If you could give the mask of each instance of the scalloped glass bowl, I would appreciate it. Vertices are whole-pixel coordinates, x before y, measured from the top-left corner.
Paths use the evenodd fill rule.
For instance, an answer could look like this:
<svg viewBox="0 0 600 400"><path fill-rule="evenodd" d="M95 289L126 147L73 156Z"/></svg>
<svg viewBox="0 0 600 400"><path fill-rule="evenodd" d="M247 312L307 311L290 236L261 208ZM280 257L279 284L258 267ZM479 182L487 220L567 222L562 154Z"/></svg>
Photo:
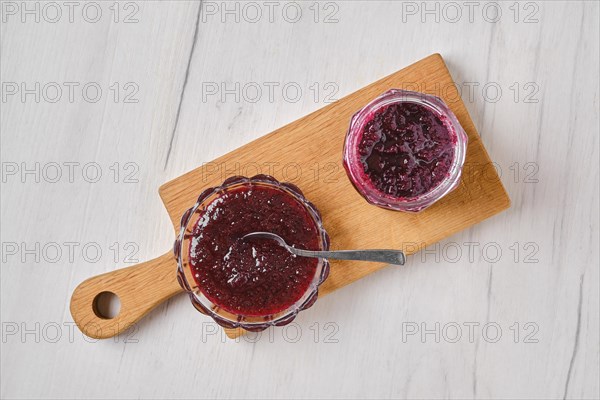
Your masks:
<svg viewBox="0 0 600 400"><path fill-rule="evenodd" d="M356 189L369 203L384 208L398 211L417 212L427 208L459 186L463 166L465 159L468 139L467 135L454 114L444 102L438 97L417 92L395 89L391 89L373 100L353 115L345 140L343 155L343 164L350 180ZM382 192L376 188L364 172L358 149L365 125L377 111L391 104L404 102L416 103L427 108L443 120L448 130L455 140L455 156L447 175L440 183L429 191L418 196L409 198L396 197Z"/></svg>
<svg viewBox="0 0 600 400"><path fill-rule="evenodd" d="M259 316L248 316L235 314L225 310L208 299L194 280L190 266L189 252L194 227L208 205L215 199L228 190L237 189L241 187L268 186L287 193L303 205L311 216L317 228L319 236L320 248L315 250L328 250L330 242L329 237L323 226L320 214L314 205L306 199L298 187L290 183L281 183L271 176L263 175L257 175L250 178L238 176L232 177L224 181L222 185L206 189L198 198L197 203L182 215L180 231L174 245L174 253L177 261L178 269L177 274L179 283L189 296L192 303L198 311L213 318L220 325L226 328L242 328L249 331L260 331L272 326L281 326L290 323L299 312L312 306L318 297L318 288L325 280L329 273L329 262L325 259L319 259L315 274L306 292L298 301L286 309L276 314Z"/></svg>

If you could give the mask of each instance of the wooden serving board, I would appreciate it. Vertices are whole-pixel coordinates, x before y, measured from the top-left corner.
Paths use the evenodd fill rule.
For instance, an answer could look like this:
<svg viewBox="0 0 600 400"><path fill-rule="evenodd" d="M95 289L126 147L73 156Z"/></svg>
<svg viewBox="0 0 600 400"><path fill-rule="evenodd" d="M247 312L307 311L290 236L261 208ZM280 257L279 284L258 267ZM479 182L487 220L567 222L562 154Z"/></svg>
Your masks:
<svg viewBox="0 0 600 400"><path fill-rule="evenodd" d="M167 183L160 187L159 192L178 234L181 215L194 204L199 194L208 187L218 185L231 174L253 175L259 173L267 173L282 181L290 181L300 187L304 194L321 211L325 227L331 238L332 249L401 248L408 255L481 221L509 207L510 200L480 139L441 56L434 54L347 96L340 100L277 130ZM348 179L342 164L342 149L351 116L374 98L392 88L424 91L442 98L454 112L469 137L465 166L460 187L429 208L417 214L390 211L368 204L356 191ZM126 328L160 302L180 291L176 283L175 260L167 254L147 263L96 277L84 282L76 290L72 299L71 310L77 324L86 334L97 337L109 337ZM332 259L330 276L320 288L320 296L324 296L384 267L380 264L345 261L343 267ZM110 322L96 317L88 309L91 300L100 289L90 287L101 282L103 290L115 291L121 298L122 310L129 314L118 316L119 320ZM130 285L141 285L150 270L163 287L151 301L131 294ZM105 330L98 334L86 327L93 322ZM232 338L242 334L243 330L227 330L227 335Z"/></svg>

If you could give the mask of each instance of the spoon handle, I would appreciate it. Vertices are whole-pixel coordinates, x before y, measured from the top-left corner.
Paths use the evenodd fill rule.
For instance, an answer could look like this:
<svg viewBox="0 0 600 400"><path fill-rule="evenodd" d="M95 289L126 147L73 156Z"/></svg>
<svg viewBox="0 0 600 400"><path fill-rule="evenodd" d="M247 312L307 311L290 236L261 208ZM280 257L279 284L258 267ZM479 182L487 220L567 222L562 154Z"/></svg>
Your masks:
<svg viewBox="0 0 600 400"><path fill-rule="evenodd" d="M300 256L307 257L347 260L354 260L372 262L381 262L396 265L403 265L405 262L405 256L403 252L398 250L377 249L369 250L352 250L330 251L315 251L293 248L295 247L288 246L288 250L293 253Z"/></svg>

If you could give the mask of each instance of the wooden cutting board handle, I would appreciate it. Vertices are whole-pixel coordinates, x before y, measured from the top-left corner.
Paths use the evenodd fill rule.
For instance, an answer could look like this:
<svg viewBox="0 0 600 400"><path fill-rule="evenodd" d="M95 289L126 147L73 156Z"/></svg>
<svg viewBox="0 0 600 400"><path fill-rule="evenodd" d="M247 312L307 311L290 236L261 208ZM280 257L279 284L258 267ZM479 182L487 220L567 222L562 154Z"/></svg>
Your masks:
<svg viewBox="0 0 600 400"><path fill-rule="evenodd" d="M75 289L71 298L70 309L72 317L79 328L83 333L92 338L101 339L113 337L126 330L155 307L172 296L183 291L177 281L176 272L177 265L172 252L168 252L167 254L146 262L93 277L84 281ZM98 295L104 292L112 292L119 297L121 305L119 313L113 318L103 318L97 308L96 304Z"/></svg>

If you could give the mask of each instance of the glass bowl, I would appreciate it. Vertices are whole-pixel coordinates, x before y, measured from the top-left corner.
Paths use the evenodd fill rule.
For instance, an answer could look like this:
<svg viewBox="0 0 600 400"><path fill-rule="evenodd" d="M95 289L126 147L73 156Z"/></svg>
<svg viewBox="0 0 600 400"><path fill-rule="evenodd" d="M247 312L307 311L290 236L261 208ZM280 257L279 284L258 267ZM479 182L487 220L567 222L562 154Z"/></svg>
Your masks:
<svg viewBox="0 0 600 400"><path fill-rule="evenodd" d="M195 205L184 213L181 220L181 228L174 245L174 254L176 258L178 267L177 274L179 283L189 296L192 303L198 311L213 318L215 322L226 328L242 328L249 331L261 331L271 326L280 326L291 323L299 312L312 306L318 297L318 288L325 280L329 273L329 262L325 259L319 259L314 276L308 288L299 300L286 309L275 314L269 315L252 316L235 314L224 309L207 298L194 279L190 263L190 248L193 230L197 222L202 216L207 206L224 192L245 187L268 186L284 192L290 195L306 208L317 228L319 238L320 248L314 250L328 250L330 242L329 237L323 226L320 214L314 205L305 198L299 188L290 183L281 183L271 176L263 175L257 175L250 178L235 176L227 179L220 186L207 189L201 193Z"/></svg>
<svg viewBox="0 0 600 400"><path fill-rule="evenodd" d="M386 209L411 212L418 212L428 207L456 188L459 184L466 153L468 139L467 135L454 114L444 102L438 97L421 93L396 89L392 89L379 96L353 115L345 140L343 155L343 164L351 182L359 193L370 203ZM425 107L439 117L451 134L454 145L454 157L446 177L430 190L415 197L397 197L383 192L375 186L365 172L360 157L358 146L362 138L364 125L369 122L374 114L385 107L397 103L414 103Z"/></svg>

